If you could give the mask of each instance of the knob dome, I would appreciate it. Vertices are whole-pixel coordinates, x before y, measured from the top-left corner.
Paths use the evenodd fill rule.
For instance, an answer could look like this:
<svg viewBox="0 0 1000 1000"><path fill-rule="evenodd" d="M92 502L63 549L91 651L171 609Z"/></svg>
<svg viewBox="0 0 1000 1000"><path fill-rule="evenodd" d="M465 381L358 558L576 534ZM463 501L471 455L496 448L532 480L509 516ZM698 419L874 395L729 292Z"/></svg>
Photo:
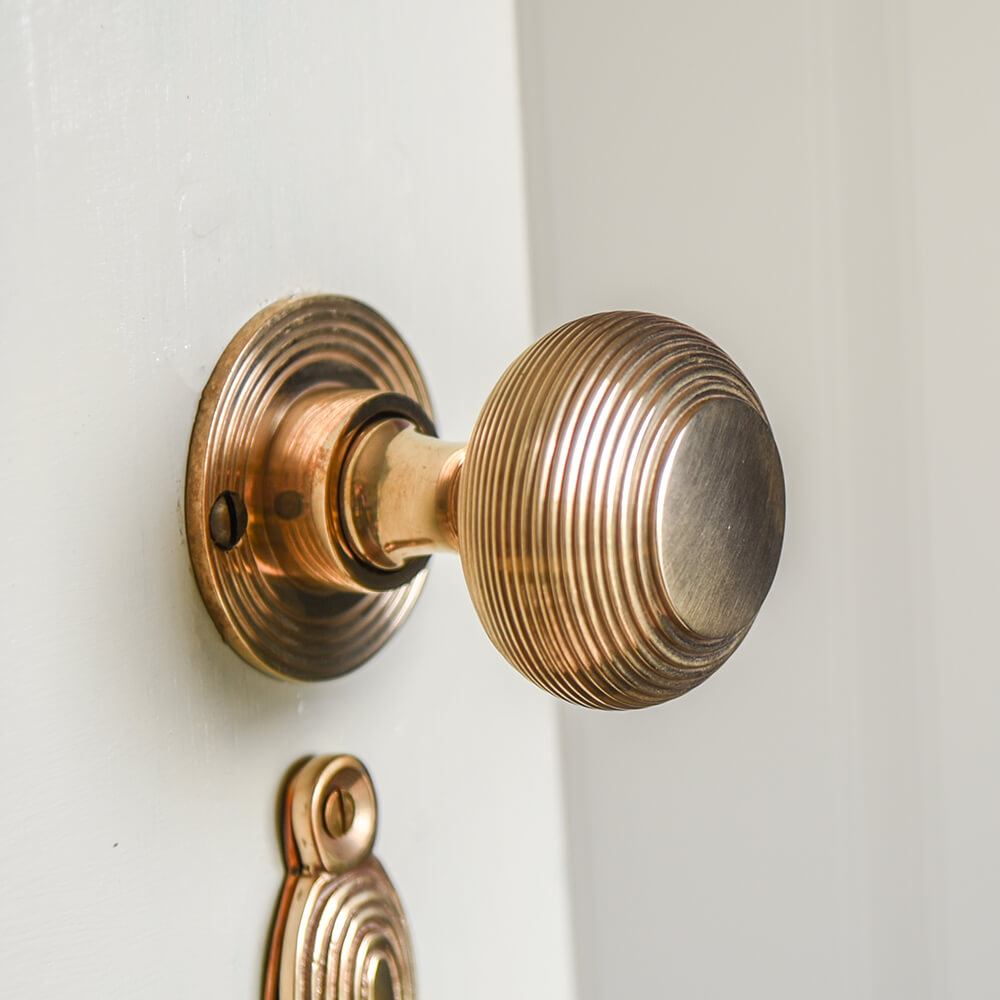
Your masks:
<svg viewBox="0 0 1000 1000"><path fill-rule="evenodd" d="M512 364L488 398L469 441L458 497L458 535L463 568L474 604L492 643L528 678L558 696L591 707L620 709L650 706L686 693L720 667L745 636L773 580L784 532L784 487L780 459L760 401L736 364L708 338L673 320L644 313L613 312L570 322L535 343Z"/></svg>

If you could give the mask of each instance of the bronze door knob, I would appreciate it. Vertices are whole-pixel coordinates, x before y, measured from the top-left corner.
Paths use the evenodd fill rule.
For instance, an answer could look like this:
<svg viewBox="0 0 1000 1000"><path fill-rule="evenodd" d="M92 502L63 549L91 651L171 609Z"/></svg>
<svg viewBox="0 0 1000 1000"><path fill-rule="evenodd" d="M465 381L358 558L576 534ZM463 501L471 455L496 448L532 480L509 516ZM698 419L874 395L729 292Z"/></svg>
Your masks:
<svg viewBox="0 0 1000 1000"><path fill-rule="evenodd" d="M278 303L252 319L225 352L206 389L191 440L187 506L189 544L202 593L225 638L250 663L285 676L314 679L339 675L367 659L403 621L419 591L430 553L457 549L475 608L491 640L505 657L536 684L570 701L601 708L637 708L674 698L701 682L727 659L748 631L770 587L779 558L784 526L784 487L780 459L761 402L734 362L708 338L672 320L644 313L610 312L570 322L537 341L510 366L486 401L467 446L437 440L423 379L405 345L383 318L358 302L333 296L311 296Z"/></svg>

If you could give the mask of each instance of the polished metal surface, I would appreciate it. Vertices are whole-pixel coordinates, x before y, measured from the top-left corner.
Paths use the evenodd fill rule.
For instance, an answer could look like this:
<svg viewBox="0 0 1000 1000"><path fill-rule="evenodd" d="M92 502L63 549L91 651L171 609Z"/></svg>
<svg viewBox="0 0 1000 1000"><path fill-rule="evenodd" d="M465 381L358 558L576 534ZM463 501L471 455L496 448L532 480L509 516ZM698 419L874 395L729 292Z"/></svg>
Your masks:
<svg viewBox="0 0 1000 1000"><path fill-rule="evenodd" d="M371 657L405 620L422 586L426 560L413 560L393 574L357 561L338 524L337 485L329 482L330 465L341 461L354 432L372 417L400 411L416 425L431 431L429 399L420 372L404 343L384 319L365 305L340 296L318 295L281 300L259 312L240 330L219 360L202 395L190 444L186 490L187 537L194 571L205 603L224 638L244 659L262 670L305 681L342 675Z"/></svg>
<svg viewBox="0 0 1000 1000"><path fill-rule="evenodd" d="M381 865L371 854L377 827L377 804L371 779L363 764L354 756L342 755L311 758L297 769L284 791L282 812L283 842L287 875L277 909L266 968L264 993L266 1000L411 1000L415 997L414 964L408 927L398 895Z"/></svg>
<svg viewBox="0 0 1000 1000"><path fill-rule="evenodd" d="M226 638L252 662L293 677L333 676L358 664L398 626L413 600L430 553L458 550L475 609L495 647L526 676L553 694L585 706L612 709L644 707L682 695L714 672L739 645L762 605L776 571L784 530L784 484L780 458L760 400L740 370L714 342L676 321L645 313L613 312L577 319L539 340L510 366L486 401L467 446L436 440L422 380L400 338L375 314L349 300L315 297L286 303L276 325L265 310L245 345L219 362L226 391L208 389L198 418L212 432L193 454L188 497L189 537L203 593ZM334 377L307 378L315 346L294 355L294 379L255 371L284 339L289 314L340 309L324 330L326 350L343 352ZM359 632L348 615L317 622L317 609L342 607L377 610L371 630ZM371 355L367 383L342 364L367 350ZM307 647L280 630L290 609L297 629L316 640ZM298 601L268 606L260 579L274 595L293 589ZM253 434L235 415L254 414ZM232 476L231 452L243 463ZM382 353L370 351L375 329ZM213 475L198 479L207 461Z"/></svg>
<svg viewBox="0 0 1000 1000"><path fill-rule="evenodd" d="M677 431L656 498L655 526L659 559L666 594L677 620L694 634L709 640L736 634L750 626L768 591L778 564L783 532L783 481L780 460L768 426L758 410L738 399L714 398L698 407ZM714 567L711 573L702 572L702 567Z"/></svg>
<svg viewBox="0 0 1000 1000"><path fill-rule="evenodd" d="M348 537L358 556L385 570L397 570L412 558L455 549L458 543L455 515L459 477L465 452L464 446L430 437L406 421L387 419L374 423L359 434L344 463L341 475L341 506Z"/></svg>
<svg viewBox="0 0 1000 1000"><path fill-rule="evenodd" d="M677 322L650 314L617 312L591 316L563 326L535 343L507 370L485 404L469 441L459 493L458 522L462 563L472 599L489 636L506 658L540 686L570 701L599 708L637 708L682 695L715 671L741 642L770 586L780 549L784 520L784 489L780 463L761 404L737 366L710 340Z"/></svg>

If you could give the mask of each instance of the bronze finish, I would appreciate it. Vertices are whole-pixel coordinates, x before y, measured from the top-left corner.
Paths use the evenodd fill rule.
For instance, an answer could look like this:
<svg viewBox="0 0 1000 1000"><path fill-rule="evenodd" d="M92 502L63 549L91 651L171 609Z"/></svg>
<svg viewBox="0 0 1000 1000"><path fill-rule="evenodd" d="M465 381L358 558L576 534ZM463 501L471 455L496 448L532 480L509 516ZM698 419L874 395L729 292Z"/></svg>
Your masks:
<svg viewBox="0 0 1000 1000"><path fill-rule="evenodd" d="M371 854L377 828L377 808L373 784L363 764L353 756L314 757L299 768L284 791L283 840L287 875L277 910L265 974L265 1000L310 1000L314 997L344 1000L412 1000L415 995L413 958L408 928L399 898L381 865Z"/></svg>
<svg viewBox="0 0 1000 1000"><path fill-rule="evenodd" d="M682 695L715 671L741 642L770 587L780 550L784 521L784 489L780 461L761 404L743 374L712 341L675 321L643 313L606 313L567 324L537 341L506 371L485 404L468 445L459 498L458 526L463 568L476 610L496 647L531 680L570 701L599 708L638 708Z"/></svg>
<svg viewBox="0 0 1000 1000"><path fill-rule="evenodd" d="M325 803L323 815L325 829L332 838L342 838L352 827L356 811L356 805L353 797L350 792L345 789L335 788L330 793Z"/></svg>
<svg viewBox="0 0 1000 1000"><path fill-rule="evenodd" d="M636 708L677 697L712 674L740 644L769 590L779 558L784 526L784 485L780 459L760 401L736 365L710 340L677 322L650 314L619 312L595 315L565 325L535 343L512 364L488 398L467 447L435 439L421 378L398 336L378 317L380 337L410 363L406 377L421 389L407 400L392 366L372 385L298 382L279 413L245 388L253 373L246 371L228 396L207 390L198 421L220 423L217 410L264 411L256 426L263 457L243 479L218 475L188 495L189 536L201 587L217 621L229 622L229 603L253 590L240 580L257 563L272 590L294 586L317 602L384 600L415 591L430 553L458 549L473 603L493 643L526 677L567 700L600 708ZM305 670L300 650L272 621L285 611L256 603L254 623L265 620L275 654L268 660L260 643L249 660L290 676L332 676L360 663L402 620L406 612L382 614L378 642L352 643L350 627L324 663L315 647ZM216 467L234 429L229 417L192 465ZM269 357L268 339L285 335L265 314L252 321L259 357ZM286 311L337 308L338 299L319 297L281 304ZM247 502L246 536L239 539L239 513L227 491ZM214 576L198 569L207 538ZM313 605L304 602L295 609L306 623ZM346 327L334 337L343 346L354 333Z"/></svg>
<svg viewBox="0 0 1000 1000"><path fill-rule="evenodd" d="M428 436L409 423L392 419L373 424L358 436L343 467L341 482L341 503L345 513L342 519L358 557L386 570L398 569L414 557L458 549L456 517L458 479L465 456L464 446Z"/></svg>
<svg viewBox="0 0 1000 1000"><path fill-rule="evenodd" d="M352 435L374 417L397 414L433 433L430 403L419 369L402 340L382 317L362 304L343 297L322 295L288 299L267 307L248 322L224 351L203 393L194 426L189 453L186 492L187 535L193 567L204 600L224 639L249 663L270 673L301 680L324 679L346 673L372 656L407 617L422 587L427 559L415 559L391 573L357 560L340 527L335 482L331 493L330 467L341 462Z"/></svg>

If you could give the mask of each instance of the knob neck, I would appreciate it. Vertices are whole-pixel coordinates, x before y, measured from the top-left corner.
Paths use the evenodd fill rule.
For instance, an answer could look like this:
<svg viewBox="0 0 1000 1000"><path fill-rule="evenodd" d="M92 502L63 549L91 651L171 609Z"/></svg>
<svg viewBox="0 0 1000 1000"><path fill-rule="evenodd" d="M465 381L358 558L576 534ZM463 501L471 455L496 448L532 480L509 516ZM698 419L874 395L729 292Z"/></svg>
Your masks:
<svg viewBox="0 0 1000 1000"><path fill-rule="evenodd" d="M439 552L454 552L458 549L457 510L458 486L465 456L465 444L442 441L419 430L412 422L398 418L388 418L373 423L357 434L340 471L340 518L347 540L357 557L382 571L398 572L410 559Z"/></svg>
<svg viewBox="0 0 1000 1000"><path fill-rule="evenodd" d="M314 592L373 593L397 588L426 562L417 558L435 550L417 546L416 527L401 512L419 490L411 474L424 451L398 446L386 451L396 436L437 442L416 429L433 434L433 424L416 402L398 394L365 390L336 390L304 394L284 414L272 438L263 476L265 509L274 513L265 521L271 548L283 574ZM403 459L412 450L418 453L414 460ZM387 532L383 517L394 530Z"/></svg>

